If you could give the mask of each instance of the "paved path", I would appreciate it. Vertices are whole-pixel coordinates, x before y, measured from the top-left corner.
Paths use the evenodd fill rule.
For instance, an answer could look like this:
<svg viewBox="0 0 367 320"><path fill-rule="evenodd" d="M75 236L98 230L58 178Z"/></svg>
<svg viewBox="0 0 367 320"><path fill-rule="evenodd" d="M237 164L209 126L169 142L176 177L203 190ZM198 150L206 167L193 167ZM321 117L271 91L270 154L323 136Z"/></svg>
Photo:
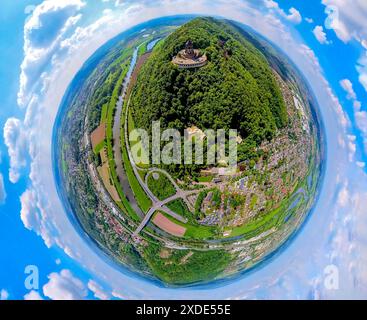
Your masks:
<svg viewBox="0 0 367 320"><path fill-rule="evenodd" d="M185 191L181 190L174 195L162 201L155 202L155 204L148 212L139 226L135 231L133 235L133 236L137 236L144 228L149 222L156 211L161 211L169 215L179 221L186 224L188 221L188 219L181 216L169 209L166 205L171 202L175 200L187 198L187 196L197 194L203 191L203 189L198 190L190 191Z"/></svg>
<svg viewBox="0 0 367 320"><path fill-rule="evenodd" d="M192 205L188 200L187 197L193 193L189 194L181 189L176 182L168 172L159 168L150 168L152 169L148 169L148 173L146 174L145 181L145 185L149 186L148 185L148 179L150 175L156 172L160 173L166 176L170 181L176 190L177 193L182 195L178 198L182 198L188 207L190 211L194 211L194 207Z"/></svg>

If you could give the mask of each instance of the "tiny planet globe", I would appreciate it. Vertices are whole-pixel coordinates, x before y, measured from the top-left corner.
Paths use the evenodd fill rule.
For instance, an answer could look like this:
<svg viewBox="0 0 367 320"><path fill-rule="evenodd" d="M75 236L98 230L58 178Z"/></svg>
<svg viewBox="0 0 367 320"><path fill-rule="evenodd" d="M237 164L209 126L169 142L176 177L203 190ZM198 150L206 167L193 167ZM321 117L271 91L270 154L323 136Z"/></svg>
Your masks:
<svg viewBox="0 0 367 320"><path fill-rule="evenodd" d="M323 136L316 102L303 76L281 50L251 29L237 22L208 17L190 17L182 16L157 19L132 28L106 43L85 64L74 79L64 97L55 126L54 145L55 173L59 194L67 210L97 251L101 250L118 265L148 279L170 286L200 285L233 278L259 266L282 248L303 225L315 204L322 176Z"/></svg>

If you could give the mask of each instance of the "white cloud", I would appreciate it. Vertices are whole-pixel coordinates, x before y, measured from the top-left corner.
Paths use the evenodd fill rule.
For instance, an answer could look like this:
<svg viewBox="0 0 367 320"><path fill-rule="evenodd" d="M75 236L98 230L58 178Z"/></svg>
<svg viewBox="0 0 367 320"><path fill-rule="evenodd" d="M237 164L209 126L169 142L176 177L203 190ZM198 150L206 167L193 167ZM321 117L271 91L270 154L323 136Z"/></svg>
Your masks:
<svg viewBox="0 0 367 320"><path fill-rule="evenodd" d="M293 23L298 24L302 22L302 17L299 11L293 7L290 8L288 14L282 9L280 8L278 3L272 0L264 0L265 7L269 9L273 10L279 14L280 16Z"/></svg>
<svg viewBox="0 0 367 320"><path fill-rule="evenodd" d="M2 173L0 173L0 204L3 204L5 201L7 196L5 188L4 181Z"/></svg>
<svg viewBox="0 0 367 320"><path fill-rule="evenodd" d="M60 44L61 49L67 50L69 54L78 49L80 45L81 45L89 39L94 36L97 31L104 26L108 25L108 23L114 21L114 14L112 10L104 10L102 17L96 20L96 21L85 27L77 27L73 34L69 37L64 39Z"/></svg>
<svg viewBox="0 0 367 320"><path fill-rule="evenodd" d="M98 283L93 280L90 280L88 283L88 288L94 293L94 297L101 300L109 300L111 299L111 295L102 288Z"/></svg>
<svg viewBox="0 0 367 320"><path fill-rule="evenodd" d="M367 50L366 53L358 60L356 68L359 73L359 81L365 89L367 92Z"/></svg>
<svg viewBox="0 0 367 320"><path fill-rule="evenodd" d="M327 36L322 26L317 26L313 29L313 33L315 37L318 41L319 43L324 44L329 44L331 43L327 40Z"/></svg>
<svg viewBox="0 0 367 320"><path fill-rule="evenodd" d="M53 300L84 300L87 296L87 290L85 286L81 280L77 278L72 274L70 270L65 269L58 273L52 273L48 276L49 282L43 286L43 291L44 295Z"/></svg>
<svg viewBox="0 0 367 320"><path fill-rule="evenodd" d="M48 62L54 53L63 37L73 25L77 23L81 16L76 13L86 4L80 0L67 0L63 1L45 0L33 10L32 14L25 24L24 29L24 59L21 66L20 82L20 86L18 94L18 104L22 106L27 104L31 98L31 91L35 90L35 83L47 67Z"/></svg>
<svg viewBox="0 0 367 320"><path fill-rule="evenodd" d="M120 300L125 300L127 299L126 296L125 296L118 291L114 290L112 292L113 297L114 297Z"/></svg>
<svg viewBox="0 0 367 320"><path fill-rule="evenodd" d="M353 39L361 44L361 47L365 50L367 50L367 1L363 0L322 0L322 3L326 6L326 12L328 16L326 23L327 28L333 29L340 40L346 43ZM356 67L360 75L359 80L367 92L367 52L364 52Z"/></svg>
<svg viewBox="0 0 367 320"><path fill-rule="evenodd" d="M311 18L306 17L305 20L306 22L311 24L315 21Z"/></svg>
<svg viewBox="0 0 367 320"><path fill-rule="evenodd" d="M3 289L0 291L0 300L7 300L9 298L9 294L7 290Z"/></svg>
<svg viewBox="0 0 367 320"><path fill-rule="evenodd" d="M361 132L364 139L365 146L367 143L367 112L365 111L355 111L355 116L356 124L358 128ZM366 150L365 150L367 154L367 149L367 148L365 148Z"/></svg>
<svg viewBox="0 0 367 320"><path fill-rule="evenodd" d="M339 100L334 93L330 85L325 78L323 70L317 57L312 49L308 46L304 44L299 44L298 51L302 56L307 58L308 68L305 72L310 72L312 77L318 78L321 84L322 89L326 94L325 100L326 99L330 101L338 117L338 120L344 129L350 125L350 122ZM302 65L302 60L298 62Z"/></svg>
<svg viewBox="0 0 367 320"><path fill-rule="evenodd" d="M348 147L349 153L348 157L350 162L353 162L354 160L357 148L356 143L356 136L350 135L347 136L348 140Z"/></svg>
<svg viewBox="0 0 367 320"><path fill-rule="evenodd" d="M367 134L367 112L363 111L358 111L360 112L356 112L355 116L356 118L357 124L360 129L363 133Z"/></svg>
<svg viewBox="0 0 367 320"><path fill-rule="evenodd" d="M365 217L366 212L367 194L364 190L353 194L350 199L351 205L350 209L353 214L351 215L350 220L345 222L345 229L347 229L348 236L345 238L349 240L348 253L353 259L348 265L349 273L351 274L354 285L354 290L361 292L363 292L367 286L367 274L366 270L367 258L367 252L365 248L367 242L366 229L367 225ZM363 173L361 179L367 179L366 175Z"/></svg>
<svg viewBox="0 0 367 320"><path fill-rule="evenodd" d="M38 291L35 291L33 290L28 293L26 295L25 293L24 300L35 300L33 301L40 300L44 300L41 296Z"/></svg>
<svg viewBox="0 0 367 320"><path fill-rule="evenodd" d="M27 141L23 126L20 120L15 118L9 118L6 122L4 128L4 133L3 131L5 145L7 146L10 159L9 179L13 184L19 181L20 175L20 171L26 166L27 148Z"/></svg>
<svg viewBox="0 0 367 320"><path fill-rule="evenodd" d="M40 215L37 205L38 201L36 194L36 193L31 190L28 189L22 194L20 198L21 206L21 219L24 225L27 229L32 230L35 226L39 225Z"/></svg>
<svg viewBox="0 0 367 320"><path fill-rule="evenodd" d="M340 83L341 87L345 90L347 94L347 98L353 100L354 111L354 115L356 123L357 128L360 130L361 135L364 140L365 151L367 154L367 112L362 110L362 106L361 102L357 100L358 98L353 88L353 84L349 79L345 79L340 81Z"/></svg>
<svg viewBox="0 0 367 320"><path fill-rule="evenodd" d="M337 202L340 207L342 207L342 208L347 206L349 202L350 196L348 186L346 183L339 192Z"/></svg>
<svg viewBox="0 0 367 320"><path fill-rule="evenodd" d="M364 162L357 161L356 163L358 167L363 168L367 167L366 166L366 163Z"/></svg>
<svg viewBox="0 0 367 320"><path fill-rule="evenodd" d="M344 79L339 82L341 86L347 94L347 98L355 100L357 97L355 91L354 91L352 82L348 79Z"/></svg>
<svg viewBox="0 0 367 320"><path fill-rule="evenodd" d="M286 19L292 22L297 24L302 22L302 17L299 11L293 7L289 9L289 15L286 16Z"/></svg>
<svg viewBox="0 0 367 320"><path fill-rule="evenodd" d="M57 237L58 233L53 224L54 223L47 218L47 213L50 208L46 209L42 199L40 198L35 190L30 188L25 191L20 197L21 207L21 219L24 225L27 229L32 230L42 237L47 247L49 247L57 241Z"/></svg>
<svg viewBox="0 0 367 320"><path fill-rule="evenodd" d="M347 42L353 38L359 41L367 40L367 26L365 17L367 16L367 2L364 0L322 0L322 3L327 7L326 12L328 16L326 23L327 27L334 30L336 34L342 41Z"/></svg>

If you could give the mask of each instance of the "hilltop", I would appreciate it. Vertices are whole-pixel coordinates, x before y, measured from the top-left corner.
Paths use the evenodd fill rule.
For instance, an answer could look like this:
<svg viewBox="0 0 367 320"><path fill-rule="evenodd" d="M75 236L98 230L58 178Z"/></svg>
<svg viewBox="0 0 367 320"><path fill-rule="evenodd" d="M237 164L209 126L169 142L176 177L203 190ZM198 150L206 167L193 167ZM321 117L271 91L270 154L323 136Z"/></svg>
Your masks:
<svg viewBox="0 0 367 320"><path fill-rule="evenodd" d="M159 44L141 70L136 86L131 98L131 108L136 127L150 130L152 121L161 120L162 128L174 128L182 130L194 125L202 129L237 129L243 139L243 144L239 147L240 159L246 158L246 151L258 145L265 140L271 140L278 128L284 127L287 123L287 116L286 107L280 90L273 73L265 57L228 22L211 18L197 18L181 27ZM184 49L188 40L209 60L204 67L187 69L180 68L171 61Z"/></svg>

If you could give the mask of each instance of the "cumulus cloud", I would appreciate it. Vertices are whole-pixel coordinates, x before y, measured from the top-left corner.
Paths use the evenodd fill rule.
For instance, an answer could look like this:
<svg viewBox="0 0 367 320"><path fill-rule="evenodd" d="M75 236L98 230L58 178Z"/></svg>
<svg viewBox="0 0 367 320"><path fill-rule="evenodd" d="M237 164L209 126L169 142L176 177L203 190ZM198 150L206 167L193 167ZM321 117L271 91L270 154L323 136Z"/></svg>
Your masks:
<svg viewBox="0 0 367 320"><path fill-rule="evenodd" d="M340 81L340 84L341 86L347 94L347 98L350 99L356 100L357 97L355 91L354 91L352 82L348 79L344 79Z"/></svg>
<svg viewBox="0 0 367 320"><path fill-rule="evenodd" d="M31 91L35 89L35 84L46 68L48 63L60 42L71 27L77 23L82 15L76 13L86 4L80 0L67 0L63 1L51 0L46 0L39 5L33 10L32 14L25 24L24 29L24 59L21 65L20 84L18 95L18 104L22 106L28 103L31 98Z"/></svg>
<svg viewBox="0 0 367 320"><path fill-rule="evenodd" d="M356 283L356 290L364 292L363 291L367 286L367 274L366 270L367 258L367 252L365 248L367 242L366 231L367 225L365 217L366 211L365 207L367 202L367 192L356 192L352 197L351 202L354 215L353 220L355 224L353 235L351 238L353 239L355 244L353 247L353 251L351 250L355 257L358 257L358 259L354 259L349 265L350 270L353 274L354 285ZM364 174L363 178L366 179L366 175Z"/></svg>
<svg viewBox="0 0 367 320"><path fill-rule="evenodd" d="M318 42L322 44L330 44L330 41L328 41L326 33L324 31L323 26L317 26L313 29L313 33Z"/></svg>
<svg viewBox="0 0 367 320"><path fill-rule="evenodd" d="M88 289L93 292L95 298L102 300L109 300L111 299L111 295L105 290L103 289L101 285L99 285L96 281L92 280L91 279L88 283Z"/></svg>
<svg viewBox="0 0 367 320"><path fill-rule="evenodd" d="M356 123L357 128L359 129L362 137L364 141L364 143L366 154L367 152L367 111L362 110L362 105L360 101L358 101L358 98L356 93L353 88L353 84L349 79L345 79L340 81L340 84L347 94L347 98L353 101L354 111L354 115Z"/></svg>
<svg viewBox="0 0 367 320"><path fill-rule="evenodd" d="M366 163L364 162L357 161L356 163L358 167L362 168L362 169L366 167Z"/></svg>
<svg viewBox="0 0 367 320"><path fill-rule="evenodd" d="M357 126L361 132L364 139L365 148L366 154L367 152L367 113L366 111L356 110L355 113L355 117Z"/></svg>
<svg viewBox="0 0 367 320"><path fill-rule="evenodd" d="M286 17L286 19L292 22L297 24L302 22L302 17L299 11L293 7L289 9L289 13Z"/></svg>
<svg viewBox="0 0 367 320"><path fill-rule="evenodd" d="M337 202L340 207L346 207L348 205L350 196L347 184L345 184L339 192Z"/></svg>
<svg viewBox="0 0 367 320"><path fill-rule="evenodd" d="M126 296L123 295L123 294L116 290L113 290L112 293L113 297L118 299L121 300L126 300Z"/></svg>
<svg viewBox="0 0 367 320"><path fill-rule="evenodd" d="M280 16L293 23L298 24L302 22L302 17L299 11L293 7L289 8L288 14L282 9L280 8L278 3L272 0L265 0L264 3L266 8L273 10L279 14Z"/></svg>
<svg viewBox="0 0 367 320"><path fill-rule="evenodd" d="M311 24L315 21L311 18L306 17L305 20L306 22Z"/></svg>
<svg viewBox="0 0 367 320"><path fill-rule="evenodd" d="M82 281L73 275L70 270L65 269L58 273L51 273L48 277L49 281L43 287L43 291L44 295L53 300L82 300L86 298L88 293L86 288Z"/></svg>
<svg viewBox="0 0 367 320"><path fill-rule="evenodd" d="M299 54L300 52L303 57L307 58L307 63L309 64L307 72L312 73L312 76L318 79L321 83L322 89L326 94L325 100L326 99L330 101L338 117L338 121L342 126L345 130L350 124L350 121L347 115L344 111L342 106L339 100L333 91L330 85L326 79L325 79L323 70L317 57L314 51L308 46L304 44L300 44L298 48Z"/></svg>
<svg viewBox="0 0 367 320"><path fill-rule="evenodd" d="M27 148L27 140L26 135L24 131L23 126L20 120L15 118L10 118L6 121L3 132L5 145L7 146L10 159L9 179L13 184L19 181L20 175L20 171L26 166Z"/></svg>
<svg viewBox="0 0 367 320"><path fill-rule="evenodd" d="M60 46L61 49L67 51L68 54L70 54L79 48L79 46L92 37L102 27L107 25L114 20L114 15L112 10L105 10L103 16L98 19L94 22L84 27L77 27L71 36L66 38L61 41Z"/></svg>
<svg viewBox="0 0 367 320"><path fill-rule="evenodd" d="M27 229L31 230L40 223L40 214L37 206L38 200L36 194L36 193L31 190L28 189L22 194L20 198L21 206L21 219L24 225Z"/></svg>
<svg viewBox="0 0 367 320"><path fill-rule="evenodd" d="M9 298L9 294L7 290L3 289L0 291L0 300L7 300Z"/></svg>
<svg viewBox="0 0 367 320"><path fill-rule="evenodd" d="M365 89L367 92L367 50L366 52L359 60L358 60L356 68L359 73L359 81ZM367 49L367 47L365 48Z"/></svg>
<svg viewBox="0 0 367 320"><path fill-rule="evenodd" d="M38 291L33 290L28 293L26 295L25 293L24 300L35 300L33 301L40 300L44 300L41 295L40 295Z"/></svg>
<svg viewBox="0 0 367 320"><path fill-rule="evenodd" d="M322 0L322 2L326 7L326 12L328 16L326 23L327 27L334 30L339 39L345 42L349 41L353 38L361 42L367 39L367 26L365 18L367 14L367 2L363 0Z"/></svg>
<svg viewBox="0 0 367 320"><path fill-rule="evenodd" d="M356 142L356 136L352 135L348 135L347 138L348 142L347 144L349 153L348 156L350 162L353 162L354 160L357 149Z"/></svg>
<svg viewBox="0 0 367 320"><path fill-rule="evenodd" d="M367 14L367 2L364 0L322 0L322 2L326 7L327 18L326 23L327 28L333 29L339 39L346 43L353 39L359 42L365 51L358 63L356 67L360 75L359 80L367 92L367 22L366 18Z"/></svg>
<svg viewBox="0 0 367 320"><path fill-rule="evenodd" d="M0 204L3 204L5 201L7 196L5 188L4 181L2 173L0 173Z"/></svg>
<svg viewBox="0 0 367 320"><path fill-rule="evenodd" d="M22 194L20 198L21 206L21 219L24 225L27 229L32 230L42 237L47 247L51 247L57 240L58 231L53 224L47 217L47 212L51 209L46 207L42 200L34 189L29 188Z"/></svg>

